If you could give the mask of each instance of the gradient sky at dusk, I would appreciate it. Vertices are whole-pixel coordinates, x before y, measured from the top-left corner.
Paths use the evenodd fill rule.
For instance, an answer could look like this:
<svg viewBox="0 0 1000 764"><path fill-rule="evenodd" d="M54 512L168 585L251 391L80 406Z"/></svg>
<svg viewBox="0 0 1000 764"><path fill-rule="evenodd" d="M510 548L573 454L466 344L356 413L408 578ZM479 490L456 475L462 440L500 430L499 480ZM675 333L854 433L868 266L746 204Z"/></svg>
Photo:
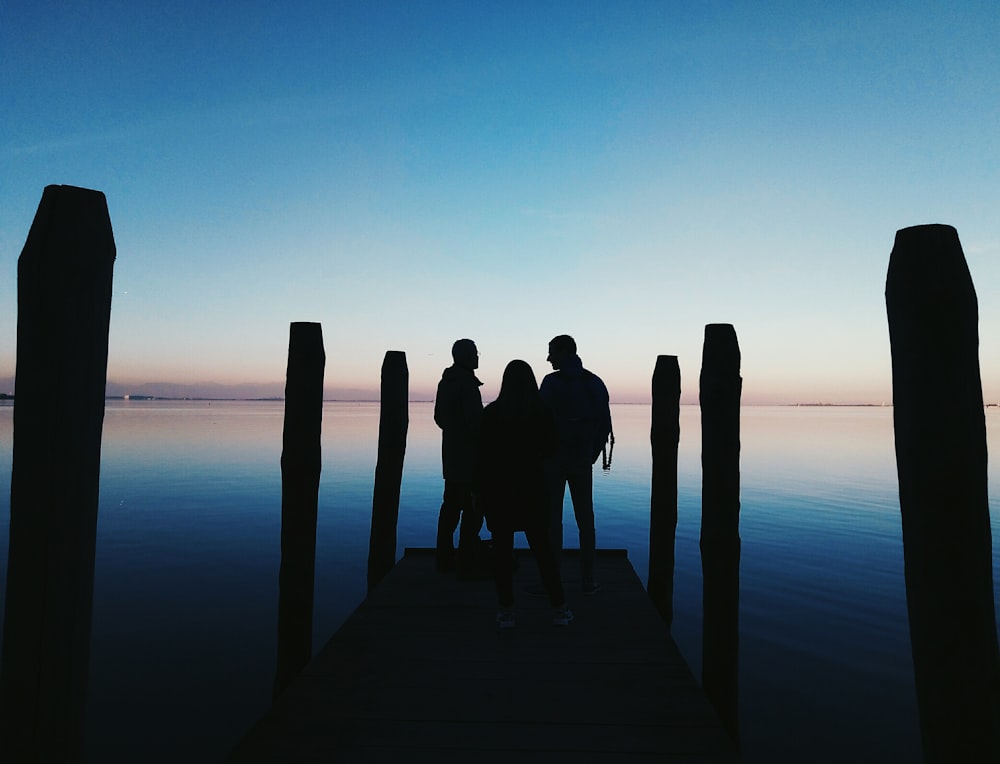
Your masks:
<svg viewBox="0 0 1000 764"><path fill-rule="evenodd" d="M554 334L573 333L585 364L605 378L614 401L645 399L657 353L679 356L684 401L695 402L704 324L733 323L740 337L745 402L889 401L890 360L883 291L888 257L898 227L943 222L957 227L979 296L982 374L987 401L1000 401L1000 11L990 2L333 2L60 2L19 0L0 7L0 378L14 376L17 260L45 185L70 183L106 193L117 244L108 375L115 383L264 383L281 394L290 321L322 322L328 395L377 386L384 351L406 350L413 398L430 397L456 337L472 337L480 346L484 398L495 397L504 364L518 356L546 374L546 343Z"/></svg>

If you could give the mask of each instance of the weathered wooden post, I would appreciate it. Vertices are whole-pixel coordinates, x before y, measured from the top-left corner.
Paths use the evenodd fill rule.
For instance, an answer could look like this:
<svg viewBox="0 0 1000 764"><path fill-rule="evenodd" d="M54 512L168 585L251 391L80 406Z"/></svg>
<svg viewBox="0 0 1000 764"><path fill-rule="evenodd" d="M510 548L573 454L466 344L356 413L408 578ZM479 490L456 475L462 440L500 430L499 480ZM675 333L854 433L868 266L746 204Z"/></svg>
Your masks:
<svg viewBox="0 0 1000 764"><path fill-rule="evenodd" d="M405 354L401 351L387 351L382 365L378 451L375 473L368 565L368 591L372 590L392 568L395 563L398 512L408 424L408 371Z"/></svg>
<svg viewBox="0 0 1000 764"><path fill-rule="evenodd" d="M727 324L708 324L705 329L700 387L702 438L702 496L701 546L703 578L703 686L733 741L738 741L738 624L740 547L739 526L740 494L740 402L742 381L740 375L740 353L734 326Z"/></svg>
<svg viewBox="0 0 1000 764"><path fill-rule="evenodd" d="M113 268L116 251L106 199L102 192L68 186L47 186L44 192L18 263L18 323L8 570L2 663L0 669L0 759L7 761L80 761L83 756L83 732L90 645L101 445L104 411Z"/></svg>
<svg viewBox="0 0 1000 764"><path fill-rule="evenodd" d="M991 532L988 507L986 430L978 355L978 308L974 287L956 230L947 225L925 225L898 230L890 259L885 290L892 359L895 440L911 643L924 756L926 762L1000 761L1000 668L993 597Z"/></svg>
<svg viewBox="0 0 1000 764"><path fill-rule="evenodd" d="M286 377L282 457L281 558L279 577L277 664L273 693L276 698L311 659L316 535L319 485L321 470L321 436L325 356L321 325L317 323L291 322Z"/></svg>
<svg viewBox="0 0 1000 764"><path fill-rule="evenodd" d="M652 404L650 437L652 458L652 470L650 512L649 567L647 590L668 628L672 626L676 527L678 518L677 502L680 395L680 371L677 356L658 355L652 379Z"/></svg>

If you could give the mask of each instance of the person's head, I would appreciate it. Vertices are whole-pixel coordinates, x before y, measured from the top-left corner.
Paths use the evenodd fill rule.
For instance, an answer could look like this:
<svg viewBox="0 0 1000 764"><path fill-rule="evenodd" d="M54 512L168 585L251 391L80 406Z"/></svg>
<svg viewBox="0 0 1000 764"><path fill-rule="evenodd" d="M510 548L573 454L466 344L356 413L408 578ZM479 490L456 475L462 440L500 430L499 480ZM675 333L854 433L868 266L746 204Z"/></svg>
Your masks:
<svg viewBox="0 0 1000 764"><path fill-rule="evenodd" d="M474 342L470 339L459 339L452 345L452 356L455 364L473 370L477 368L479 356L477 348Z"/></svg>
<svg viewBox="0 0 1000 764"><path fill-rule="evenodd" d="M508 404L519 405L535 401L538 397L538 386L533 371L528 363L518 358L509 362L504 371L498 398Z"/></svg>
<svg viewBox="0 0 1000 764"><path fill-rule="evenodd" d="M558 370L563 366L565 362L577 354L577 347L574 339L568 335L560 335L555 337L549 342L547 359L554 369Z"/></svg>

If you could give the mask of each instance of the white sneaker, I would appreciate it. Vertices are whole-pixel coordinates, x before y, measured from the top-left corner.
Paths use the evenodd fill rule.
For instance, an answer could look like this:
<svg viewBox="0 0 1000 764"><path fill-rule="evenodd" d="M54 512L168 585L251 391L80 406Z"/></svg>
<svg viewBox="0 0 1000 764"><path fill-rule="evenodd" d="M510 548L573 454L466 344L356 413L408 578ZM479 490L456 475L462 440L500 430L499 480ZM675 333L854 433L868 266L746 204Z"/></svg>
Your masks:
<svg viewBox="0 0 1000 764"><path fill-rule="evenodd" d="M568 626L571 621L574 620L574 615L567 605L564 604L553 609L552 625L563 627Z"/></svg>
<svg viewBox="0 0 1000 764"><path fill-rule="evenodd" d="M502 609L497 613L496 620L498 628L503 629L510 629L515 627L515 616L513 610L506 609Z"/></svg>

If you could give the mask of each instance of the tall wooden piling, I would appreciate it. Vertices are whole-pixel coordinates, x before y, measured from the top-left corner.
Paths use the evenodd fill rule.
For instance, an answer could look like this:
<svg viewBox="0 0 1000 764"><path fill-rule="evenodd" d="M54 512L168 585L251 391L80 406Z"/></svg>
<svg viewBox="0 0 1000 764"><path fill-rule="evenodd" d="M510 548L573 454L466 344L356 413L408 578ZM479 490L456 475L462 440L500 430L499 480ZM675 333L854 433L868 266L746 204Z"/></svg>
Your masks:
<svg viewBox="0 0 1000 764"><path fill-rule="evenodd" d="M652 458L652 476L651 483L648 592L669 629L672 625L676 527L678 518L677 502L680 395L680 371L677 356L658 355L652 378L652 404L650 437Z"/></svg>
<svg viewBox="0 0 1000 764"><path fill-rule="evenodd" d="M104 414L113 269L116 250L106 199L102 192L68 186L50 186L45 189L18 263L18 322L8 569L3 652L0 668L0 759L7 761L76 761L82 759L84 720L90 642L102 430Z"/></svg>
<svg viewBox="0 0 1000 764"><path fill-rule="evenodd" d="M321 470L321 434L325 356L321 324L295 321L290 327L286 381L282 455L281 560L279 578L277 665L273 692L276 697L311 659L316 537L319 485Z"/></svg>
<svg viewBox="0 0 1000 764"><path fill-rule="evenodd" d="M993 598L991 530L988 511L986 430L978 355L978 306L971 276L955 229L945 225L925 225L898 230L890 259L885 289L892 362L895 442L904 550L905 575L915 681L925 762L1000 761L1000 669Z"/></svg>
<svg viewBox="0 0 1000 764"><path fill-rule="evenodd" d="M381 393L378 450L374 487L368 565L368 590L371 591L394 566L395 558L400 492L408 426L408 371L405 354L401 351L386 351L381 371Z"/></svg>
<svg viewBox="0 0 1000 764"><path fill-rule="evenodd" d="M738 740L737 682L738 678L738 621L740 548L739 525L740 495L740 402L742 381L740 375L740 352L734 327L728 324L708 324L705 328L699 398L701 409L702 441L702 496L701 546L703 578L703 686L727 730L734 740Z"/></svg>

